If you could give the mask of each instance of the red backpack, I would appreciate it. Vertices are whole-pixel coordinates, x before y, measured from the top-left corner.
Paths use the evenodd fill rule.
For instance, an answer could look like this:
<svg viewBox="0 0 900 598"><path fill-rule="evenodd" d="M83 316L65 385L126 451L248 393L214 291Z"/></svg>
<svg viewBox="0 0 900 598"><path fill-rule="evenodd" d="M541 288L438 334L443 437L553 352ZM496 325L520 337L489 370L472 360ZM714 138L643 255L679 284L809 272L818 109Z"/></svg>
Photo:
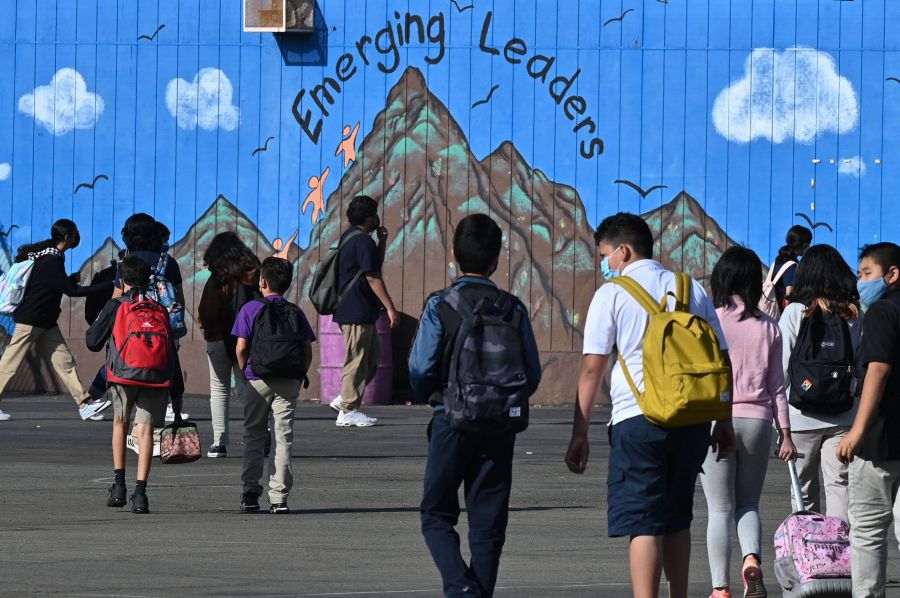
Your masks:
<svg viewBox="0 0 900 598"><path fill-rule="evenodd" d="M106 364L108 377L108 382L130 386L161 388L168 388L172 385L173 367L173 343L168 311L162 305L141 295L136 295L122 301L117 311L111 335L108 343Z"/></svg>

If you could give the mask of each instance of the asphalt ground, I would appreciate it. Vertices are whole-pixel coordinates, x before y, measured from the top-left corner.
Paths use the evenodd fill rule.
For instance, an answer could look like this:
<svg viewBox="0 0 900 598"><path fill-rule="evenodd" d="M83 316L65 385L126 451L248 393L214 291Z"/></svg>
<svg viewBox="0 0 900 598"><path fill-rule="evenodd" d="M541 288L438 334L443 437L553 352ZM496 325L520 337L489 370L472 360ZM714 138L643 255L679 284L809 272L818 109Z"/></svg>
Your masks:
<svg viewBox="0 0 900 598"><path fill-rule="evenodd" d="M111 482L110 422L81 422L68 397L6 397L1 406L15 418L0 424L0 596L48 595L114 597L186 596L440 596L440 581L419 531L418 506L426 453L425 428L431 413L427 407L374 407L366 410L381 419L375 428L336 428L332 412L325 406L304 404L298 409L293 460L295 481L288 516L240 513L241 423L234 410L228 458L175 466L154 461L148 489L152 514L142 516L105 506L106 490ZM593 427L591 461L585 476L570 475L563 462L571 424L571 408L534 408L531 426L517 441L509 530L496 595L512 597L630 596L626 540L606 538L605 483L608 449L602 411ZM771 565L773 532L790 510L788 469L773 457L761 504L765 538L764 571L772 597L780 595ZM709 588L705 543L706 505L698 483L696 496L690 596L708 596ZM211 434L208 401L189 397L185 406L208 442ZM900 576L900 559L892 546L889 575ZM128 451L126 477L132 486L136 457ZM733 562L733 578L739 582L738 561ZM893 585L889 595L900 596L900 585ZM465 515L459 529L465 539Z"/></svg>

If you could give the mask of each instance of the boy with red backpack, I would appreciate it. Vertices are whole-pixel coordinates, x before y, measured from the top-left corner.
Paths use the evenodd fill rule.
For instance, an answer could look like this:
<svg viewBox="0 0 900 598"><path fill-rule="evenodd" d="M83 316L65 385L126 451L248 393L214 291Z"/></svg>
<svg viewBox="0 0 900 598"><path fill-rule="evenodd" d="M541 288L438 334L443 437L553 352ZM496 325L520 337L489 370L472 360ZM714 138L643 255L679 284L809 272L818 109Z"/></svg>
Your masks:
<svg viewBox="0 0 900 598"><path fill-rule="evenodd" d="M146 489L153 452L153 428L163 426L168 395L174 372L180 370L167 309L145 295L151 274L149 265L137 256L127 256L120 263L123 296L109 300L86 334L86 344L91 351L97 352L106 347L106 366L109 396L114 403L114 421L112 439L114 470L114 482L108 491L107 506L120 508L126 504L125 465L126 436L132 411L136 410L134 421L140 448L135 486L130 499L132 513L141 514L150 513ZM180 399L175 406L176 419L180 419Z"/></svg>

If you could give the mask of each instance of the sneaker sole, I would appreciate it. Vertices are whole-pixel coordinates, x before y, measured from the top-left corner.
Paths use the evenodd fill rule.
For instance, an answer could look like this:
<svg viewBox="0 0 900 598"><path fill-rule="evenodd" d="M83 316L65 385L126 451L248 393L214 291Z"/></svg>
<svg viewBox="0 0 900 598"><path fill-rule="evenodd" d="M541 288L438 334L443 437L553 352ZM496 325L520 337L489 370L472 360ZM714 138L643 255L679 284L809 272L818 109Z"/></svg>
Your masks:
<svg viewBox="0 0 900 598"><path fill-rule="evenodd" d="M744 598L767 598L767 591L763 583L761 570L756 567L748 567L743 573L745 585Z"/></svg>
<svg viewBox="0 0 900 598"><path fill-rule="evenodd" d="M207 455L208 458L226 458L228 454L224 453L216 453L208 452Z"/></svg>
<svg viewBox="0 0 900 598"><path fill-rule="evenodd" d="M120 502L121 501L112 500L108 500L106 506L108 507L119 508L123 507L127 504L124 500Z"/></svg>
<svg viewBox="0 0 900 598"><path fill-rule="evenodd" d="M375 425L374 423L346 423L336 422L336 426L341 427L371 427Z"/></svg>
<svg viewBox="0 0 900 598"><path fill-rule="evenodd" d="M241 505L240 510L244 512L256 512L260 510L260 508L258 505L254 506L248 506Z"/></svg>

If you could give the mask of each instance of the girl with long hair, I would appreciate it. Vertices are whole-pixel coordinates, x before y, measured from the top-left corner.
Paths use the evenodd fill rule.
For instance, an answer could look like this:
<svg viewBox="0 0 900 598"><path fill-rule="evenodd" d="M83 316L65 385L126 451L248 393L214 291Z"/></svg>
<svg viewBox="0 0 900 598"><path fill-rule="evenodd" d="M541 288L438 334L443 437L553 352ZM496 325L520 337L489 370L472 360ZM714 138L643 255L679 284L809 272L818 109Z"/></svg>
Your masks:
<svg viewBox="0 0 900 598"><path fill-rule="evenodd" d="M207 454L211 458L227 457L229 422L229 398L233 388L239 392L244 379L236 358L236 339L230 334L237 314L244 304L253 299L261 297L258 289L260 261L250 248L246 246L237 234L229 231L218 234L212 240L203 258L210 274L202 293L197 310L197 323L202 330L206 341L210 375L210 403L213 432L213 443Z"/></svg>
<svg viewBox="0 0 900 598"><path fill-rule="evenodd" d="M58 326L62 296L79 297L95 292L104 292L111 289L113 283L107 282L89 286L79 286L80 276L77 272L70 276L65 273L64 253L80 244L80 234L75 223L67 219L59 219L52 226L49 238L41 242L20 246L15 262L34 261L23 298L13 314L15 326L12 338L0 360L0 398L30 350L34 348L40 358L48 359L78 406L82 420L98 417L102 418L101 412L110 405L110 401L92 399L84 389L78 377L75 359ZM11 419L10 414L0 411L0 422Z"/></svg>
<svg viewBox="0 0 900 598"><path fill-rule="evenodd" d="M783 310L794 285L798 263L812 243L813 235L811 230L801 225L793 225L787 232L784 245L779 250L773 265L774 272L778 272L784 264L793 263L775 283L775 292L779 307Z"/></svg>
<svg viewBox="0 0 900 598"><path fill-rule="evenodd" d="M703 467L701 481L708 506L707 547L713 590L710 598L730 598L729 577L732 545L731 526L736 526L743 557L742 574L746 597L758 598L766 595L761 572L762 532L759 514L759 502L766 475L773 434L773 419L781 437L779 457L784 460L794 458L796 451L793 445L782 366L782 338L777 323L756 308L762 295L761 262L751 249L734 246L725 251L713 270L711 280L714 304L728 345L733 374L732 419L736 440L736 451L723 457L710 450Z"/></svg>
<svg viewBox="0 0 900 598"><path fill-rule="evenodd" d="M803 320L819 309L826 314L834 314L847 322L854 354L858 348L862 326L856 275L837 250L829 245L815 245L808 249L798 267L795 283L788 299L790 303L783 313L779 323L783 339L783 369L785 373L786 391L790 397L789 363ZM832 415L799 410L793 406L789 407L792 434L797 450L802 456L796 460L805 505L808 510L822 512L819 472L820 465L824 480L825 514L846 519L848 503L848 467L837 459L836 450L852 424L858 404L854 401L852 408L845 412Z"/></svg>

